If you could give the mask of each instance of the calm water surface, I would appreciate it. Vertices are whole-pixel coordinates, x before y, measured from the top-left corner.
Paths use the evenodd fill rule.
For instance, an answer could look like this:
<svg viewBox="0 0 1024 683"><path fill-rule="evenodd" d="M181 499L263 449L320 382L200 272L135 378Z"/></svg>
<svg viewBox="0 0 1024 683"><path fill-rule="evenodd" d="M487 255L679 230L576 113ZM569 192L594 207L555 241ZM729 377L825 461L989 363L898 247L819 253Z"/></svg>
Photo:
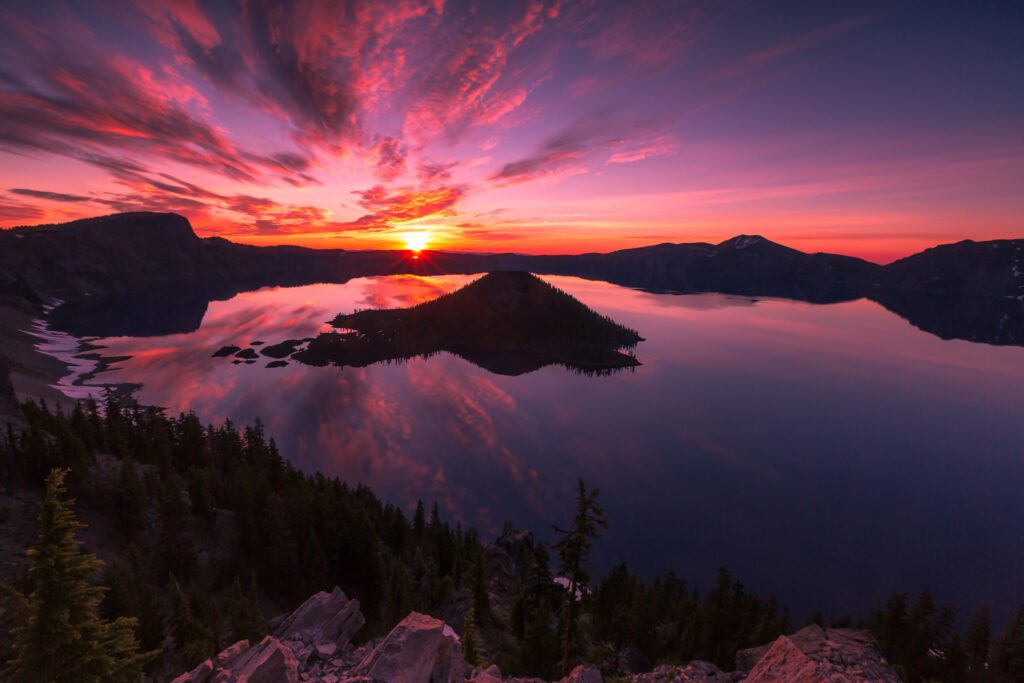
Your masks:
<svg viewBox="0 0 1024 683"><path fill-rule="evenodd" d="M463 286L472 276L359 278L346 284L263 289L211 304L198 331L166 337L100 339L107 355L131 355L94 381L144 383L139 399L175 411L193 410L206 421L245 424L259 416L295 465L371 486L379 494L412 510L416 500L437 501L449 517L495 532L505 519L549 538L550 524L568 520L577 476L600 488L611 529L595 550L600 567L625 559L643 575L671 569L705 587L723 564L757 593L775 592L802 617L817 608L832 616L862 611L894 591L931 587L939 599L969 610L987 601L1001 619L1024 597L1024 350L937 339L867 300L830 305L703 295L652 294L574 278L544 278L646 337L636 351L642 367L607 377L584 377L553 366L519 377L497 376L450 355L366 368L314 368L293 363L277 370L210 357L222 345L313 336L336 314L358 308L408 306Z"/></svg>

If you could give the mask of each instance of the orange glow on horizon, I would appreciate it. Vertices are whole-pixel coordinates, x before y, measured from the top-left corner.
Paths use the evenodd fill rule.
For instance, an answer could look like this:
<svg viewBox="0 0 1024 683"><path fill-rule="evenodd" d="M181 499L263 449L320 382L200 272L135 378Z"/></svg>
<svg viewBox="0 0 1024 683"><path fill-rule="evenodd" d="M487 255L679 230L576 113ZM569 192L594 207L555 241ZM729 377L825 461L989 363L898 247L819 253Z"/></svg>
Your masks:
<svg viewBox="0 0 1024 683"><path fill-rule="evenodd" d="M414 253L414 257L418 257L419 252L427 248L430 241L430 235L425 232L411 232L406 233L402 236L406 249Z"/></svg>
<svg viewBox="0 0 1024 683"><path fill-rule="evenodd" d="M958 241L964 237L954 233L892 234L866 235L815 233L805 230L790 232L780 230L737 227L672 234L645 231L638 235L612 235L597 238L584 235L539 234L521 238L508 244L469 239L444 239L415 233L415 239L411 238L412 233L380 233L354 237L341 237L333 233L319 233L284 235L216 234L232 241L257 246L290 245L316 249L387 250L408 252L410 258L420 258L424 251L479 253L517 253L537 255L559 255L604 252L642 247L665 243L684 243L703 242L715 244L740 234L759 234L770 240L808 253L823 252L856 257L880 264L886 264L935 246ZM971 237L979 240L1013 238L1019 236L1009 229ZM197 227L197 233L204 236L211 235Z"/></svg>

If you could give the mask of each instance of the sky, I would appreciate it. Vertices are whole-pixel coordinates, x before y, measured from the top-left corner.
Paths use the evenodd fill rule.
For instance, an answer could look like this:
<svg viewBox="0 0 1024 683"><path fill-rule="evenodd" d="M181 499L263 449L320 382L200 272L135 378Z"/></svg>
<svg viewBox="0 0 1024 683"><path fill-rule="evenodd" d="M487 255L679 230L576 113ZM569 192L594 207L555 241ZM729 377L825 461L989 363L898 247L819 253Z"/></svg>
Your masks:
<svg viewBox="0 0 1024 683"><path fill-rule="evenodd" d="M882 2L465 0L167 2L6 0L0 7L0 227L56 222L123 211L173 211L187 216L199 234L259 245L292 244L321 248L427 248L484 252L571 253L612 250L665 242L720 241L737 234L758 234L807 251L831 251L887 262L938 243L1024 236L1024 2Z"/></svg>

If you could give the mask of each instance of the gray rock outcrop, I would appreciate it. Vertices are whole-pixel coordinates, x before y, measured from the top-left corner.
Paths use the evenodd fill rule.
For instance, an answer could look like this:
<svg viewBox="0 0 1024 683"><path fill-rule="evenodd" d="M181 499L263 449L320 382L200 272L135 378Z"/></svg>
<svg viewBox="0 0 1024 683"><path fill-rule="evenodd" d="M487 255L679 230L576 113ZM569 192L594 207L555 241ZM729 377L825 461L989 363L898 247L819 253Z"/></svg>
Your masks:
<svg viewBox="0 0 1024 683"><path fill-rule="evenodd" d="M307 645L313 646L331 644L341 651L349 644L355 634L365 623L358 600L350 600L338 586L330 593L320 592L312 596L286 618L275 630L274 636L282 641L299 641Z"/></svg>
<svg viewBox="0 0 1024 683"><path fill-rule="evenodd" d="M383 638L353 648L350 641L365 621L357 603L336 587L331 593L321 592L309 598L296 610L275 620L273 633L254 645L242 639L176 679L173 683L384 683L546 683L536 678L505 677L496 665L468 669L463 659L461 639L445 621L413 611ZM735 672L724 672L711 662L693 661L683 665L662 665L648 672L617 678L632 683L765 683L783 681L842 683L898 683L899 677L882 656L877 644L868 632L854 629L827 629L811 625L791 635L779 637L770 644L737 652ZM580 664L557 683L603 683L603 676L595 666Z"/></svg>
<svg viewBox="0 0 1024 683"><path fill-rule="evenodd" d="M290 649L272 636L266 636L258 645L250 647L248 641L239 641L223 651L214 658L205 660L190 672L175 678L173 683L299 683L299 663Z"/></svg>
<svg viewBox="0 0 1024 683"><path fill-rule="evenodd" d="M729 683L742 680L746 676L742 673L728 673L724 672L712 663L703 661L694 661L684 666L660 665L650 672L635 675L630 679L631 683Z"/></svg>
<svg viewBox="0 0 1024 683"><path fill-rule="evenodd" d="M738 669L753 663L746 680L750 683L766 683L779 680L826 681L832 683L863 682L896 683L901 679L882 656L877 644L868 632L855 629L826 629L812 624L789 636L781 636L768 646L742 651L737 654Z"/></svg>
<svg viewBox="0 0 1024 683"><path fill-rule="evenodd" d="M465 681L466 675L460 638L451 628L441 621L429 616L413 612L395 627L373 651L348 674L355 678L361 677L398 683L453 683Z"/></svg>

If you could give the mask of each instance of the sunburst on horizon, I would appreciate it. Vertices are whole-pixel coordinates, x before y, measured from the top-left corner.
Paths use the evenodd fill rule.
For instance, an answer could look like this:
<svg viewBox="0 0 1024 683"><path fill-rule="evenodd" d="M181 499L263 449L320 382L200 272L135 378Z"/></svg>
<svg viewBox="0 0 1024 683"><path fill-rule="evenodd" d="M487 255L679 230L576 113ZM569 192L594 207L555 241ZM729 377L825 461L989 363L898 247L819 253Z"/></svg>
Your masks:
<svg viewBox="0 0 1024 683"><path fill-rule="evenodd" d="M419 253L428 247L430 242L430 234L426 232L411 232L401 235L407 249L413 252Z"/></svg>

